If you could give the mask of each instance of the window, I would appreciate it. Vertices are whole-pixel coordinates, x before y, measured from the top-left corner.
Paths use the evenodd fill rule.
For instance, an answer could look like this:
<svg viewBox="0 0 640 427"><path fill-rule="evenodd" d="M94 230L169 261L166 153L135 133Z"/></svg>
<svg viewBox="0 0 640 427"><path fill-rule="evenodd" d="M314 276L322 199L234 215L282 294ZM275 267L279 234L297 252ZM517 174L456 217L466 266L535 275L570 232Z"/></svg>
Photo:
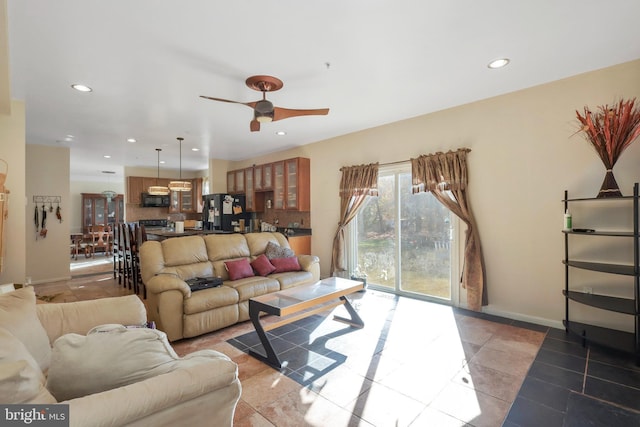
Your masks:
<svg viewBox="0 0 640 427"><path fill-rule="evenodd" d="M451 301L457 288L452 285L456 265L457 231L457 218L430 193L412 194L410 163L399 166L380 168L378 180L378 196L368 198L350 227L350 271L359 270L367 275L367 286L400 294L439 300Z"/></svg>

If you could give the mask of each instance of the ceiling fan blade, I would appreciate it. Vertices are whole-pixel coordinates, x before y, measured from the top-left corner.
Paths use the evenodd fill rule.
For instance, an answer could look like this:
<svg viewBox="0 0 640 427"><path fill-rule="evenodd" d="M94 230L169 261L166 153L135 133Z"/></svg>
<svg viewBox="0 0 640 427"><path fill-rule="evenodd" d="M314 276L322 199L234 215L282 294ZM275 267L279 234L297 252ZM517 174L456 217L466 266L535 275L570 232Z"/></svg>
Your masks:
<svg viewBox="0 0 640 427"><path fill-rule="evenodd" d="M257 101L253 102L242 102L224 99L220 98L204 96L200 96L200 97L205 99L223 102L240 104L248 106L254 109Z"/></svg>
<svg viewBox="0 0 640 427"><path fill-rule="evenodd" d="M250 128L251 132L259 131L260 129L260 122L259 122L255 119L250 122Z"/></svg>
<svg viewBox="0 0 640 427"><path fill-rule="evenodd" d="M274 114L273 121L280 120L292 117L312 115L326 115L330 112L328 108L320 109L289 109L278 107L274 107Z"/></svg>

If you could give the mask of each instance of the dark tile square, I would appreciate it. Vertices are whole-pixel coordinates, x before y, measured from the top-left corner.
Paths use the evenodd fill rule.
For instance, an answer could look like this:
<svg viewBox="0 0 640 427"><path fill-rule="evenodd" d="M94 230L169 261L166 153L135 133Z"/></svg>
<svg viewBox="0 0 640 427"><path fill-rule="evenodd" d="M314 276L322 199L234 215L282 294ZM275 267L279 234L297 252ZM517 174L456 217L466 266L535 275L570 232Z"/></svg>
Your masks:
<svg viewBox="0 0 640 427"><path fill-rule="evenodd" d="M309 330L302 328L298 328L291 331L285 333L279 336L280 338L298 345L300 345L308 343L310 338L311 333Z"/></svg>
<svg viewBox="0 0 640 427"><path fill-rule="evenodd" d="M526 377L522 385L518 395L532 401L549 407L563 413L566 411L567 400L570 393L571 393L569 389L557 386L532 377Z"/></svg>
<svg viewBox="0 0 640 427"><path fill-rule="evenodd" d="M271 337L268 339L277 355L278 354L290 350L296 346L295 344L277 337ZM266 353L262 344L259 343L250 348L251 350L256 351L262 354L266 354Z"/></svg>
<svg viewBox="0 0 640 427"><path fill-rule="evenodd" d="M522 427L562 427L564 422L564 414L561 412L536 402L521 397L517 397L514 402L504 422L508 422L512 425L516 425Z"/></svg>
<svg viewBox="0 0 640 427"><path fill-rule="evenodd" d="M528 376L533 377L554 385L576 391L581 392L582 390L584 375L579 373L543 363L535 360L529 371Z"/></svg>
<svg viewBox="0 0 640 427"><path fill-rule="evenodd" d="M565 417L565 427L582 427L586 426L595 427L623 427L636 426L640 425L640 414L617 407L587 396L575 393L571 393L568 400L567 413Z"/></svg>
<svg viewBox="0 0 640 427"><path fill-rule="evenodd" d="M240 350L244 352L248 352L249 347L245 344L239 341L235 338L233 338L227 341L227 342Z"/></svg>
<svg viewBox="0 0 640 427"><path fill-rule="evenodd" d="M550 329L548 326L540 325L522 321L517 320L513 320L511 324L513 326L540 332L546 332Z"/></svg>
<svg viewBox="0 0 640 427"><path fill-rule="evenodd" d="M245 346L247 347L251 347L255 345L260 343L260 339L256 331L239 336L235 338L235 340L241 343Z"/></svg>
<svg viewBox="0 0 640 427"><path fill-rule="evenodd" d="M282 365L294 371L299 369L313 362L313 360L321 355L303 348L298 346L297 346L289 350L278 355Z"/></svg>
<svg viewBox="0 0 640 427"><path fill-rule="evenodd" d="M590 360L595 360L604 363L617 366L636 371L640 371L640 367L636 362L635 355L606 347L595 345L590 345Z"/></svg>
<svg viewBox="0 0 640 427"><path fill-rule="evenodd" d="M298 329L301 327L298 323L299 321L281 326L270 331L267 333L277 336L279 336L291 331Z"/></svg>
<svg viewBox="0 0 640 427"><path fill-rule="evenodd" d="M547 335L547 337L556 339L568 342L576 343L582 345L583 342L582 338L578 337L577 335L566 332L564 329L553 328L549 328Z"/></svg>
<svg viewBox="0 0 640 427"><path fill-rule="evenodd" d="M616 366L592 360L591 362L590 360L587 375L617 383L638 389L640 389L640 371L630 370L623 367Z"/></svg>
<svg viewBox="0 0 640 427"><path fill-rule="evenodd" d="M550 337L547 335L542 344L541 348L580 357L587 358L588 350L580 344L574 342L566 341Z"/></svg>
<svg viewBox="0 0 640 427"><path fill-rule="evenodd" d="M640 411L640 390L634 388L588 376L587 376L584 394L609 402L639 411Z"/></svg>
<svg viewBox="0 0 640 427"><path fill-rule="evenodd" d="M541 348L538 353L535 360L541 362L558 367L581 373L584 373L586 366L587 358L578 357L567 354Z"/></svg>

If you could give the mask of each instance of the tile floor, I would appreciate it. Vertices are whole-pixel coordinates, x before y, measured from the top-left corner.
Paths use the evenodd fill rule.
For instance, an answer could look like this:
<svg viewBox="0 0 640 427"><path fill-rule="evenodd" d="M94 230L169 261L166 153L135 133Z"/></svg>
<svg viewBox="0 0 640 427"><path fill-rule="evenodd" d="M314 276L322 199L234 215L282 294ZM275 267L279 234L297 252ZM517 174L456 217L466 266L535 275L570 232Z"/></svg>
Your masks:
<svg viewBox="0 0 640 427"><path fill-rule="evenodd" d="M204 348L222 351L238 363L243 392L234 417L234 426L514 426L619 426L640 425L640 370L628 357L597 348L585 348L562 331L368 290L355 296L352 302L365 322L365 328L358 330L326 318L314 317L281 335L305 350L287 355L287 366L280 373L226 342L253 331L252 323L246 322L195 338L172 343L180 355ZM55 302L100 298L131 293L110 277L110 265L76 269L71 281L36 285L36 293Z"/></svg>

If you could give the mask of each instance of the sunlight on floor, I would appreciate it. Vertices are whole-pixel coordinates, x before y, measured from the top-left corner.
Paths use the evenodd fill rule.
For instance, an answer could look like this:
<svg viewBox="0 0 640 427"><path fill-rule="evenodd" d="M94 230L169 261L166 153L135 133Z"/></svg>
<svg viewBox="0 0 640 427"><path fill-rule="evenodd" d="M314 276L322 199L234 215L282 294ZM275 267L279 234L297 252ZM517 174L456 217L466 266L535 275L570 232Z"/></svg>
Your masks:
<svg viewBox="0 0 640 427"><path fill-rule="evenodd" d="M93 267L113 263L112 258L108 257L102 258L94 258L90 259L82 260L71 261L70 266L70 270L72 271L89 267Z"/></svg>

